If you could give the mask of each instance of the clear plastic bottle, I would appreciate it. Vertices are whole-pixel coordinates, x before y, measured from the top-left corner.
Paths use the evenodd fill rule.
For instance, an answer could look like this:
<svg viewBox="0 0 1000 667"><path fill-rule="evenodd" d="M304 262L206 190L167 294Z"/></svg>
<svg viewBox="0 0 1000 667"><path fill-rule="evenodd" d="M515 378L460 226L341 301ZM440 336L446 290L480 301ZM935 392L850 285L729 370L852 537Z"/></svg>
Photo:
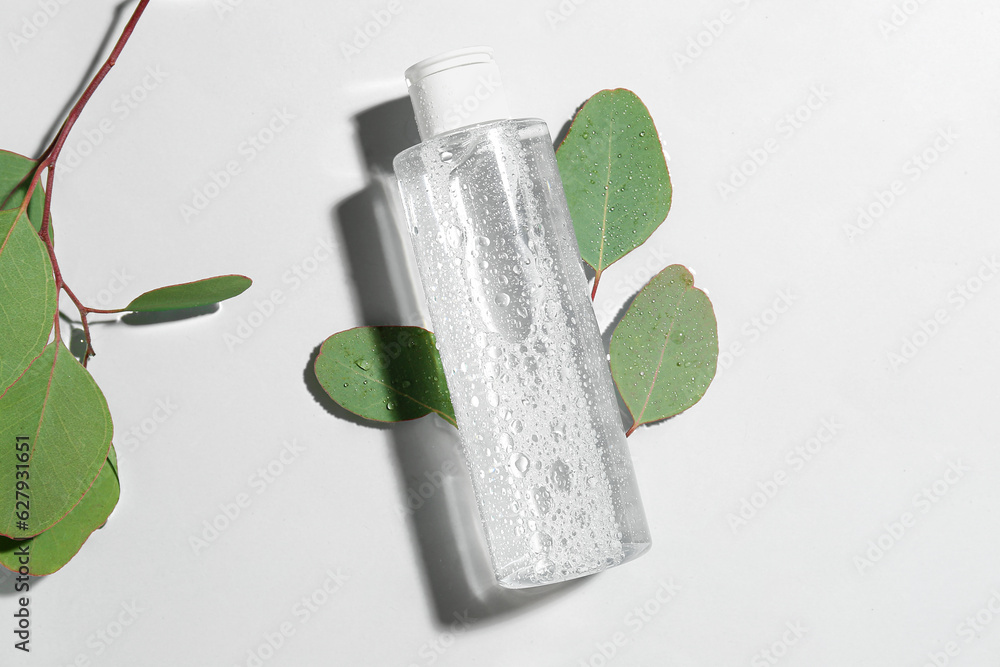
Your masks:
<svg viewBox="0 0 1000 667"><path fill-rule="evenodd" d="M540 119L510 119L491 48L472 48L448 53L418 63L405 72L423 142L398 154L394 163L414 252L454 407L497 580L504 587L522 588L572 579L626 562L649 549L650 540L604 348L592 306L548 128Z"/></svg>

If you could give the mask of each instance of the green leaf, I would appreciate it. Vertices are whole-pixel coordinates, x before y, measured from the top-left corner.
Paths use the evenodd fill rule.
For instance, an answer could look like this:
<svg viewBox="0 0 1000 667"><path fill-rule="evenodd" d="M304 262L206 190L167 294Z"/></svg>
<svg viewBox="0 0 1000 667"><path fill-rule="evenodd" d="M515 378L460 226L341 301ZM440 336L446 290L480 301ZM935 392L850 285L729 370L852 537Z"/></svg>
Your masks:
<svg viewBox="0 0 1000 667"><path fill-rule="evenodd" d="M0 494L0 534L17 539L32 537L47 529L65 516L81 499L97 477L108 455L112 433L112 423L106 400L94 380L58 339L47 345L25 372L0 398L0 490L7 490ZM26 528L17 525L14 491L18 470L29 471L30 491L30 514ZM19 460L18 442L27 442L28 462Z"/></svg>
<svg viewBox="0 0 1000 667"><path fill-rule="evenodd" d="M54 323L56 303L56 289L50 261L46 248L28 221L15 210L0 210L0 394L13 383L33 358L39 354L47 342Z"/></svg>
<svg viewBox="0 0 1000 667"><path fill-rule="evenodd" d="M633 92L625 89L599 91L586 102L578 113L557 152L558 164L582 257L595 270L597 282L606 268L643 243L664 220L671 206L672 189L666 164L656 128L644 104Z"/></svg>
<svg viewBox="0 0 1000 667"><path fill-rule="evenodd" d="M19 208L27 191L28 182L27 177L35 167L37 162L19 154L4 150L0 150L0 208L9 209ZM40 183L32 194L32 199L27 209L27 213L30 221L37 231L40 229L44 200L44 193ZM4 204L4 200L10 193L14 193Z"/></svg>
<svg viewBox="0 0 1000 667"><path fill-rule="evenodd" d="M715 375L718 353L717 323L712 305L706 294L695 287L692 274L682 265L672 265L657 274L637 295L614 331L610 346L612 376L634 420L630 433L640 425L668 418L692 406L702 397Z"/></svg>
<svg viewBox="0 0 1000 667"><path fill-rule="evenodd" d="M132 300L122 311L147 312L164 311L191 308L213 304L239 295L251 286L252 280L243 275L223 275L191 282L163 287L146 292Z"/></svg>
<svg viewBox="0 0 1000 667"><path fill-rule="evenodd" d="M415 419L434 411L451 424L456 423L444 373L432 333L420 327L384 326L355 328L332 335L322 345L314 366L317 379L333 400L351 412L367 419L385 422L392 422Z"/></svg>
<svg viewBox="0 0 1000 667"><path fill-rule="evenodd" d="M71 560L94 531L104 525L119 500L120 489L115 452L113 446L109 451L107 461L93 485L79 503L66 517L44 532L27 540L16 540L6 537L0 537L0 565L16 572L21 564L18 554L25 546L28 551L27 563L29 574L37 576L52 574Z"/></svg>

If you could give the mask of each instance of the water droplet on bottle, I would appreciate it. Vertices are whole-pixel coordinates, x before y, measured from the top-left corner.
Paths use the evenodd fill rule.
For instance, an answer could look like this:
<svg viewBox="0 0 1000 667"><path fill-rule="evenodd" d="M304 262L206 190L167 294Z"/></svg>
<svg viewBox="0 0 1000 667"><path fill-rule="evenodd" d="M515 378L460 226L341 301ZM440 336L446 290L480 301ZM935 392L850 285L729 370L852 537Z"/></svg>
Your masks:
<svg viewBox="0 0 1000 667"><path fill-rule="evenodd" d="M569 466L563 461L557 458L550 468L547 477L547 481L554 487L560 491L564 492L569 491L571 484L571 472Z"/></svg>
<svg viewBox="0 0 1000 667"><path fill-rule="evenodd" d="M552 498L547 488L543 486L540 486L535 488L531 495L532 507L539 516L544 516L550 511L552 504Z"/></svg>
<svg viewBox="0 0 1000 667"><path fill-rule="evenodd" d="M489 246L491 242L489 238L485 236L478 236L476 239L478 245L484 247Z"/></svg>
<svg viewBox="0 0 1000 667"><path fill-rule="evenodd" d="M529 540L529 545L532 551L536 553L545 553L551 548L552 542L551 536L546 533L539 531L533 533Z"/></svg>
<svg viewBox="0 0 1000 667"><path fill-rule="evenodd" d="M546 579L551 578L555 570L555 566L553 562L546 558L538 560L534 567L535 574L540 578Z"/></svg>
<svg viewBox="0 0 1000 667"><path fill-rule="evenodd" d="M523 453L513 453L508 462L508 467L512 474L522 478L529 469L530 461Z"/></svg>
<svg viewBox="0 0 1000 667"><path fill-rule="evenodd" d="M499 404L499 396L496 392L488 391L487 394L487 402L493 407L497 407Z"/></svg>
<svg viewBox="0 0 1000 667"><path fill-rule="evenodd" d="M453 154L449 151L441 151L440 157L443 162L450 162L453 158Z"/></svg>
<svg viewBox="0 0 1000 667"><path fill-rule="evenodd" d="M517 434L523 431L524 426L522 420L514 420L509 424L509 429L512 433Z"/></svg>
<svg viewBox="0 0 1000 667"><path fill-rule="evenodd" d="M506 293L500 293L495 296L494 301L496 304L502 307L509 305L510 301L510 296Z"/></svg>
<svg viewBox="0 0 1000 667"><path fill-rule="evenodd" d="M474 407L478 407L480 402L478 397L477 396L473 396L470 401L472 406Z"/></svg>

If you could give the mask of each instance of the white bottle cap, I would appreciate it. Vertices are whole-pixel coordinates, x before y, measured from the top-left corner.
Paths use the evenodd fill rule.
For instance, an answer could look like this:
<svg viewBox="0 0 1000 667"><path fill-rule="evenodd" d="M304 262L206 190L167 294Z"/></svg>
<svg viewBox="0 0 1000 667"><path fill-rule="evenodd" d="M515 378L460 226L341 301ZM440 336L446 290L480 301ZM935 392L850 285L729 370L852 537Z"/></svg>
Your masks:
<svg viewBox="0 0 1000 667"><path fill-rule="evenodd" d="M448 52L420 61L406 70L405 75L421 139L426 140L445 132L477 123L510 118L506 100L498 69L493 59L493 49L486 47L473 47Z"/></svg>

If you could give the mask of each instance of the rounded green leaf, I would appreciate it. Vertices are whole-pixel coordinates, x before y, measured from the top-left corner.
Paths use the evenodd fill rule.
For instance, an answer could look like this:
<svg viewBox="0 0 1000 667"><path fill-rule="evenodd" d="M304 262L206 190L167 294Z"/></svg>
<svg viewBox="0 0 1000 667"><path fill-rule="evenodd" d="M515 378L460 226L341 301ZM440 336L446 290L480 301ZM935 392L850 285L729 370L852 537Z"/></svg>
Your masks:
<svg viewBox="0 0 1000 667"><path fill-rule="evenodd" d="M174 310L199 307L216 303L239 295L251 286L252 282L248 277L240 275L223 275L191 282L158 288L144 293L134 299L121 311L150 312Z"/></svg>
<svg viewBox="0 0 1000 667"><path fill-rule="evenodd" d="M717 323L712 305L706 294L695 287L692 274L682 265L672 265L657 274L637 295L614 331L610 346L612 376L634 420L632 431L640 425L668 418L692 406L702 397L715 375L718 355Z"/></svg>
<svg viewBox="0 0 1000 667"><path fill-rule="evenodd" d="M367 419L385 422L392 422L415 419L434 411L451 424L456 423L444 373L432 333L419 327L384 326L355 328L335 334L324 341L314 365L315 373L322 387L333 400L351 412Z"/></svg>
<svg viewBox="0 0 1000 667"><path fill-rule="evenodd" d="M0 489L7 489L0 496L0 534L17 539L32 537L48 529L77 505L96 479L108 455L112 433L112 421L105 398L92 377L72 355L62 342L57 340L49 344L0 398ZM30 488L30 506L27 519L18 516L14 490L20 473L26 470ZM17 443L26 442L27 446L19 449Z"/></svg>
<svg viewBox="0 0 1000 667"><path fill-rule="evenodd" d="M0 210L0 395L10 386L45 346L54 324L56 301L56 288L48 252L36 232L23 216L18 217L18 210Z"/></svg>
<svg viewBox="0 0 1000 667"><path fill-rule="evenodd" d="M13 209L19 208L27 191L27 177L35 169L37 162L19 154L4 150L0 150L0 208ZM44 203L44 194L40 184L36 188L27 209L29 220L36 230L40 228Z"/></svg>
<svg viewBox="0 0 1000 667"><path fill-rule="evenodd" d="M626 89L600 91L585 103L575 117L565 139L557 150L558 164L582 257L599 276L604 269L643 243L664 220L670 208L672 191L668 170L656 129L646 107L635 93Z"/></svg>
<svg viewBox="0 0 1000 667"><path fill-rule="evenodd" d="M37 576L48 575L58 570L71 560L94 531L104 525L119 500L120 489L115 452L112 446L105 464L93 485L75 508L63 519L42 533L26 540L16 540L6 537L0 537L0 565L16 572L21 564L20 560L26 549L29 574Z"/></svg>

